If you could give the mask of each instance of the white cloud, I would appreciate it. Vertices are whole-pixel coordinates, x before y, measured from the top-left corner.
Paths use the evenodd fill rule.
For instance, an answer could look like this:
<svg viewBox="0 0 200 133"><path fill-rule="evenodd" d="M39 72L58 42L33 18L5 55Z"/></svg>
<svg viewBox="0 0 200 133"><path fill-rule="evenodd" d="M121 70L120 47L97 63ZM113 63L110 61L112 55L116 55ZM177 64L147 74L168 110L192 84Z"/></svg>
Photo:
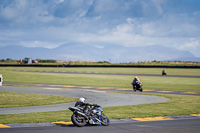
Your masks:
<svg viewBox="0 0 200 133"><path fill-rule="evenodd" d="M33 47L31 48L40 47L49 48L50 49L58 47L57 43L50 42L44 41L45 42L36 40L34 41L22 41L18 44L26 47L31 47L29 48Z"/></svg>
<svg viewBox="0 0 200 133"><path fill-rule="evenodd" d="M190 38L186 41L185 42L185 43L179 47L180 50L184 50L189 51L195 55L196 57L200 57L200 38Z"/></svg>
<svg viewBox="0 0 200 133"><path fill-rule="evenodd" d="M171 46L176 44L185 40L185 38L161 37L149 36L142 34L138 34L134 32L134 27L133 29L132 25L126 24L128 25L125 24L121 25L120 25L111 30L106 29L98 34L78 33L74 33L74 37L76 37L76 41L87 43L94 43L98 42L103 44L104 43L109 43L126 46L130 47L135 46L140 46L155 45L155 44L159 45L163 45L167 46L170 44Z"/></svg>
<svg viewBox="0 0 200 133"><path fill-rule="evenodd" d="M79 15L79 17L84 17L86 13L86 11L82 11Z"/></svg>
<svg viewBox="0 0 200 133"><path fill-rule="evenodd" d="M97 45L93 46L96 48L103 49L105 47L103 46Z"/></svg>
<svg viewBox="0 0 200 133"><path fill-rule="evenodd" d="M57 4L63 3L65 0L57 0Z"/></svg>
<svg viewBox="0 0 200 133"><path fill-rule="evenodd" d="M130 24L135 22L135 19L134 18L130 18L130 17L125 20Z"/></svg>
<svg viewBox="0 0 200 133"><path fill-rule="evenodd" d="M180 47L184 49L186 48L190 48L195 49L199 47L200 45L200 41L194 38L190 38L190 42L187 43Z"/></svg>

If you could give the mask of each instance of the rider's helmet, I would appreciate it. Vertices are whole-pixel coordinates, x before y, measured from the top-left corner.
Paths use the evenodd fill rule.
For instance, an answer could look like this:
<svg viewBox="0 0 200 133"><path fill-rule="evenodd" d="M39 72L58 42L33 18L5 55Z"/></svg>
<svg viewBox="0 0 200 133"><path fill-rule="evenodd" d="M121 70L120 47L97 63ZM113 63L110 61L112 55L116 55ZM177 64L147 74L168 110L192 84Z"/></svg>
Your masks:
<svg viewBox="0 0 200 133"><path fill-rule="evenodd" d="M137 76L133 79L138 80L138 77Z"/></svg>
<svg viewBox="0 0 200 133"><path fill-rule="evenodd" d="M85 102L85 98L81 97L80 99L79 97L79 102L85 103L83 102Z"/></svg>

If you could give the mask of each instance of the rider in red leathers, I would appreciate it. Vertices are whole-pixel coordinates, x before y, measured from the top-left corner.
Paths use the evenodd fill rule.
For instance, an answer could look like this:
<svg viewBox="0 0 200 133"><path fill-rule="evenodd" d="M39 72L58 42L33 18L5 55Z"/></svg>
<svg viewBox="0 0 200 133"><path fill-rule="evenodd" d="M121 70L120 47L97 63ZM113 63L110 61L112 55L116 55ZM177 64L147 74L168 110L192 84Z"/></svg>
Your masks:
<svg viewBox="0 0 200 133"><path fill-rule="evenodd" d="M141 89L140 91L142 91L142 90L140 81L138 77L136 76L133 80L131 84L132 84L134 92L135 90L136 92L138 85L140 85L140 89Z"/></svg>

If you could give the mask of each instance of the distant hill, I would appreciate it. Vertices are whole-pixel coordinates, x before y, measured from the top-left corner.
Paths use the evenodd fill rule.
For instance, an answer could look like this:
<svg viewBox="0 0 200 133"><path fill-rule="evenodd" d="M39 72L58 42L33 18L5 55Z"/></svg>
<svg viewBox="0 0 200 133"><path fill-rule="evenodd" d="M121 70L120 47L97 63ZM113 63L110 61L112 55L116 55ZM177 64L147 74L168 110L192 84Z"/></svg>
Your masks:
<svg viewBox="0 0 200 133"><path fill-rule="evenodd" d="M87 61L85 60L94 61L106 61L119 63L120 62L128 62L149 61L157 60L160 61L191 61L200 62L200 58L196 58L194 55L187 51L181 51L177 49L172 48L159 45L155 45L143 47L127 47L116 45L109 44L107 45L103 44L97 45L82 44L76 43L67 43L69 44L65 44L53 49L41 48L40 47L34 48L29 48L21 46L12 46L0 47L0 59L12 58L13 59L19 59L27 57L35 59L45 59L66 60L82 60Z"/></svg>

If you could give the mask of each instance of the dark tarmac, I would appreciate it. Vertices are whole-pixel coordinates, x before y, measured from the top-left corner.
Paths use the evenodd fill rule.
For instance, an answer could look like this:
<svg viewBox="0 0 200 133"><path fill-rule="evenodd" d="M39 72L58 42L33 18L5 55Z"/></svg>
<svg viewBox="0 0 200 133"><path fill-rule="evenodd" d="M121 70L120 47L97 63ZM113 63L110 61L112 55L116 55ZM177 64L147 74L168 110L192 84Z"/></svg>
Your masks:
<svg viewBox="0 0 200 133"><path fill-rule="evenodd" d="M119 123L112 123L108 126L99 126L87 125L83 127L76 127L73 125L46 126L36 127L6 128L0 128L0 132L3 133L56 133L84 133L133 133L199 133L200 129L200 118L195 118L191 119L182 119L174 120L154 121L134 122L127 121Z"/></svg>

